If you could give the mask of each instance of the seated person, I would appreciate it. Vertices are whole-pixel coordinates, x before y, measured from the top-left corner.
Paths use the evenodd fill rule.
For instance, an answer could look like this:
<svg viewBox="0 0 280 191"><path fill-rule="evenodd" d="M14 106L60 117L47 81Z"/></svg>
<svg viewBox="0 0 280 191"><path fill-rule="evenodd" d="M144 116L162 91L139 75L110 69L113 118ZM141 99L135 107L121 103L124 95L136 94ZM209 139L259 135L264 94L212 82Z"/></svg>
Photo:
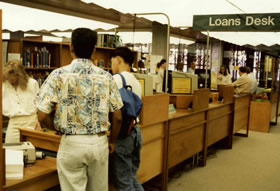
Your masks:
<svg viewBox="0 0 280 191"><path fill-rule="evenodd" d="M251 81L247 74L247 68L245 67L240 67L239 69L239 73L240 77L234 82L231 84L233 85L235 89L235 93L239 94L246 93L251 93Z"/></svg>
<svg viewBox="0 0 280 191"><path fill-rule="evenodd" d="M226 65L222 65L220 68L220 71L217 77L217 84L220 85L231 85L232 83L231 77Z"/></svg>
<svg viewBox="0 0 280 191"><path fill-rule="evenodd" d="M190 66L190 69L189 67L187 73L195 74L196 62L192 62Z"/></svg>
<svg viewBox="0 0 280 191"><path fill-rule="evenodd" d="M257 81L256 76L255 78L253 71L252 73L250 67L246 67L247 69L247 74L249 78L251 81L251 94L254 94L256 92L257 86Z"/></svg>

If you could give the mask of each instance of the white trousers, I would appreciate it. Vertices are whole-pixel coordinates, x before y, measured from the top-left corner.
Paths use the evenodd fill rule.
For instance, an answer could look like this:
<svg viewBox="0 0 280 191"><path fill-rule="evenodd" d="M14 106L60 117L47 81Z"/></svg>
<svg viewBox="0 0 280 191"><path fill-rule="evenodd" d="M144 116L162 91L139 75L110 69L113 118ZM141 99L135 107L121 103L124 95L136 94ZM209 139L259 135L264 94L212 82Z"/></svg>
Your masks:
<svg viewBox="0 0 280 191"><path fill-rule="evenodd" d="M20 142L19 128L27 128L34 129L37 122L38 121L37 116L36 114L28 116L23 116L11 117L9 120L9 121L6 133L5 142L6 143L16 143Z"/></svg>
<svg viewBox="0 0 280 191"><path fill-rule="evenodd" d="M60 143L57 158L57 167L61 190L64 191L108 191L108 157L109 153L108 144L108 139L106 135L101 136L95 135L63 135Z"/></svg>

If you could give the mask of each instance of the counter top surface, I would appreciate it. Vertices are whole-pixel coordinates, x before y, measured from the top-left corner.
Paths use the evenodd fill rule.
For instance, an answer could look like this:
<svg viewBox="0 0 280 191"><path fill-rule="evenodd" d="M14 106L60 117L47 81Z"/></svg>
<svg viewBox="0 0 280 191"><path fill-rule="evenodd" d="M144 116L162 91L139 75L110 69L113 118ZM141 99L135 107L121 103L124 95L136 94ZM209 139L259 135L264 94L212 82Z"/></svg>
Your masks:
<svg viewBox="0 0 280 191"><path fill-rule="evenodd" d="M234 94L234 98L239 98L243 97L250 96L250 94Z"/></svg>
<svg viewBox="0 0 280 191"><path fill-rule="evenodd" d="M24 167L24 175L23 179L8 179L6 180L6 184L3 189L7 189L15 186L27 184L28 182L33 181L36 179L40 179L43 176L47 176L50 174L55 174L57 170L56 169L56 160L55 158L47 157L45 159L41 160L36 160L36 163L35 161L34 165Z"/></svg>
<svg viewBox="0 0 280 191"><path fill-rule="evenodd" d="M225 106L233 103L222 104L224 103L214 102L214 103L210 103L208 108L201 110L197 111L193 111L186 109L176 109L176 113L173 113L169 114L169 120L175 119L178 118L190 115L192 115L202 112L213 109Z"/></svg>

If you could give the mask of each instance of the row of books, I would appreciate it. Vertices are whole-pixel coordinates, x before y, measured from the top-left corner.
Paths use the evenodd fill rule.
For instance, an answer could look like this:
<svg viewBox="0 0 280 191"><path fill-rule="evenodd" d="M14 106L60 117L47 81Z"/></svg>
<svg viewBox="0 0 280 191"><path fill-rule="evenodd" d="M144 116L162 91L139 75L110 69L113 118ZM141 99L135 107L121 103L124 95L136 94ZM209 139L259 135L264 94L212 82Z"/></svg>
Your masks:
<svg viewBox="0 0 280 191"><path fill-rule="evenodd" d="M31 51L28 49L24 51L23 56L23 65L28 68L47 68L51 66L51 55L48 50L44 47L40 49L39 50L36 46L33 51Z"/></svg>
<svg viewBox="0 0 280 191"><path fill-rule="evenodd" d="M29 73L30 77L34 78L38 83L40 88L41 86L47 78L49 74L49 72L45 71L46 72L34 73Z"/></svg>

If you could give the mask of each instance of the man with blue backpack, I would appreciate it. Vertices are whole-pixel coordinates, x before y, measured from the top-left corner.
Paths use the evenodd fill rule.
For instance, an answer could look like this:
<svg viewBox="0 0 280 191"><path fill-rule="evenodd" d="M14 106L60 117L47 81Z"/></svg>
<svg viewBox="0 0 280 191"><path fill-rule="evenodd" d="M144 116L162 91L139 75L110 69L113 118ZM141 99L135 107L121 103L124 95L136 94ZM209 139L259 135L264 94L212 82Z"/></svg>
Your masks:
<svg viewBox="0 0 280 191"><path fill-rule="evenodd" d="M121 109L122 117L122 122L120 132L117 139L114 143L111 151L110 166L110 172L112 176L112 181L115 188L119 191L142 191L144 190L141 184L137 180L136 173L139 167L140 163L140 151L142 144L142 139L140 129L135 125L137 122L137 118L140 113L142 105L141 96L141 86L137 79L130 73L134 59L133 54L131 50L125 47L121 47L114 50L111 55L112 70L114 75L113 77L119 89L124 105Z"/></svg>

